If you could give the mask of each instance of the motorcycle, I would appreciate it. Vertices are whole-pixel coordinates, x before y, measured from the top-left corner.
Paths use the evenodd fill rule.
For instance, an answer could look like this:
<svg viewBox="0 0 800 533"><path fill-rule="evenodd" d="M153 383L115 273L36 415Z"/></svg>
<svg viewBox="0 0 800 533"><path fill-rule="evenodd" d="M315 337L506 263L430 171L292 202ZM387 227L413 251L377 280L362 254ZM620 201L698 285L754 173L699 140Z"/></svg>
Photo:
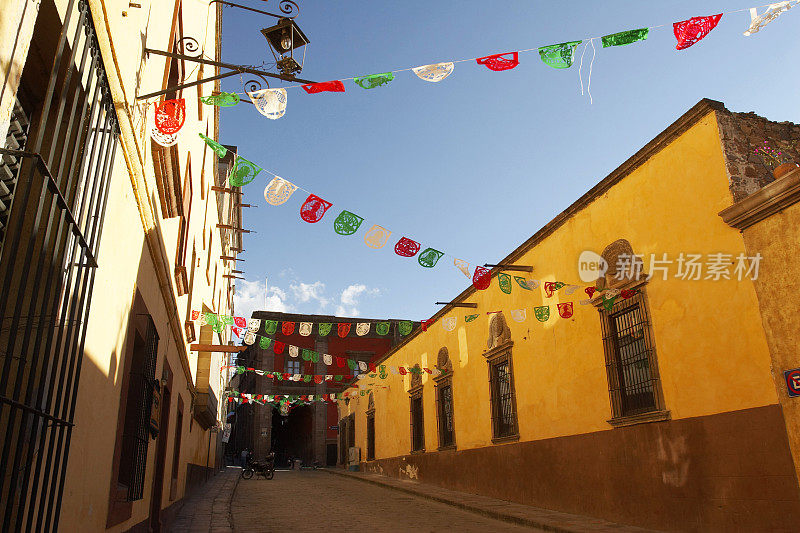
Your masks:
<svg viewBox="0 0 800 533"><path fill-rule="evenodd" d="M263 462L254 461L248 457L247 466L243 468L241 475L243 479L251 479L254 475L258 476L262 476L266 479L270 480L273 479L275 471L275 453L271 453L267 455L267 460Z"/></svg>

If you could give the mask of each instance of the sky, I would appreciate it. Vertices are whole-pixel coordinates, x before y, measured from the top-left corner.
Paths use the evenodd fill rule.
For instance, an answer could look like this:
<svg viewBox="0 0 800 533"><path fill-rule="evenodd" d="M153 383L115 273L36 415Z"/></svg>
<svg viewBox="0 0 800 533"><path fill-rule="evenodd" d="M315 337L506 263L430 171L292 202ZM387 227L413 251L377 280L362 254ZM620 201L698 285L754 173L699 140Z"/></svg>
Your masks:
<svg viewBox="0 0 800 533"><path fill-rule="evenodd" d="M237 146L242 156L334 204L321 221L312 225L300 219L299 210L308 193L299 190L282 206L267 205L262 192L272 176L263 173L245 188L244 201L258 206L244 210L244 227L256 231L244 237L244 279L236 282L236 315L265 310L375 318L427 319L470 283L452 264L453 256L478 264L498 262L704 97L722 101L731 112L755 112L772 120L800 123L798 57L800 50L800 6L789 11L750 38L742 35L751 22L748 11L725 15L706 39L683 51L676 51L671 22L752 7L744 1L628 0L545 2L539 0L434 2L316 1L301 2L297 22L309 39L302 78L319 82L597 37L626 30L659 25L644 42L604 49L597 40L591 78L592 101L580 91L578 59L571 69L557 70L544 65L535 51L521 54L518 68L498 73L472 62L457 63L452 74L440 83L423 82L411 72L400 72L390 84L367 91L345 80L346 93L307 94L300 88L289 88L286 115L276 121L262 117L250 103L221 109L220 143ZM257 65L272 58L260 29L274 24L274 19L226 7L223 13L222 59L231 63ZM402 235L449 254L434 269L421 268L415 260L394 255L393 245ZM333 232L333 221L344 208L366 219L357 234L343 237ZM376 251L365 246L362 234L375 223L394 231L387 247ZM248 78L223 80L223 90L241 92ZM277 11L277 1L239 0L253 7ZM583 59L584 93L593 51L590 45Z"/></svg>

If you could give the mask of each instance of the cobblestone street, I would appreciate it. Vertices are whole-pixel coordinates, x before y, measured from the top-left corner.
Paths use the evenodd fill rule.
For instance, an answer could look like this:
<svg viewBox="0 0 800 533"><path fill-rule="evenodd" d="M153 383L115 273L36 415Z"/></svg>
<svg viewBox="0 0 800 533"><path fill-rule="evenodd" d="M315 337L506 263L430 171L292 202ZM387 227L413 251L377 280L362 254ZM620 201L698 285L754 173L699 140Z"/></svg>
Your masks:
<svg viewBox="0 0 800 533"><path fill-rule="evenodd" d="M356 530L376 532L437 532L448 531L471 532L517 532L537 530L485 517L447 505L364 482L319 471L278 471L272 481L262 479L240 480L230 508L236 533L267 532L311 532L345 530Z"/></svg>

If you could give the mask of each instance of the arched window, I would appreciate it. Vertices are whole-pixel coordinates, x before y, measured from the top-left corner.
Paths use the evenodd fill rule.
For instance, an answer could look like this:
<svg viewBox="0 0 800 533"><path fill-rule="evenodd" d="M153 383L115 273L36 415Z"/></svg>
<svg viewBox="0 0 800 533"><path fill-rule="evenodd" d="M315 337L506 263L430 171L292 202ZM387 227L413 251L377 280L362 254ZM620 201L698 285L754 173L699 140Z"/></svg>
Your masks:
<svg viewBox="0 0 800 533"><path fill-rule="evenodd" d="M411 370L411 386L409 390L410 406L411 452L424 452L425 448L424 433L423 399L422 395L423 389L421 365L417 364Z"/></svg>
<svg viewBox="0 0 800 533"><path fill-rule="evenodd" d="M375 410L374 397L372 392L370 392L368 402L368 408L366 412L367 443L366 458L369 461L375 459Z"/></svg>

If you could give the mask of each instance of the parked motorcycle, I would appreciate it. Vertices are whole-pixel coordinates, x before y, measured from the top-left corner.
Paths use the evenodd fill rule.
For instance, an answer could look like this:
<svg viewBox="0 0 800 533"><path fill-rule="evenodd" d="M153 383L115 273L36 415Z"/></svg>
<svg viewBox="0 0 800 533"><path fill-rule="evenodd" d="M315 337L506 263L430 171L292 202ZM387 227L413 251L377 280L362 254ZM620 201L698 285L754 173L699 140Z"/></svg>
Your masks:
<svg viewBox="0 0 800 533"><path fill-rule="evenodd" d="M243 468L241 475L243 479L251 479L254 475L258 476L262 476L266 479L273 479L275 470L275 453L269 453L265 462L254 461L248 458L247 466Z"/></svg>

